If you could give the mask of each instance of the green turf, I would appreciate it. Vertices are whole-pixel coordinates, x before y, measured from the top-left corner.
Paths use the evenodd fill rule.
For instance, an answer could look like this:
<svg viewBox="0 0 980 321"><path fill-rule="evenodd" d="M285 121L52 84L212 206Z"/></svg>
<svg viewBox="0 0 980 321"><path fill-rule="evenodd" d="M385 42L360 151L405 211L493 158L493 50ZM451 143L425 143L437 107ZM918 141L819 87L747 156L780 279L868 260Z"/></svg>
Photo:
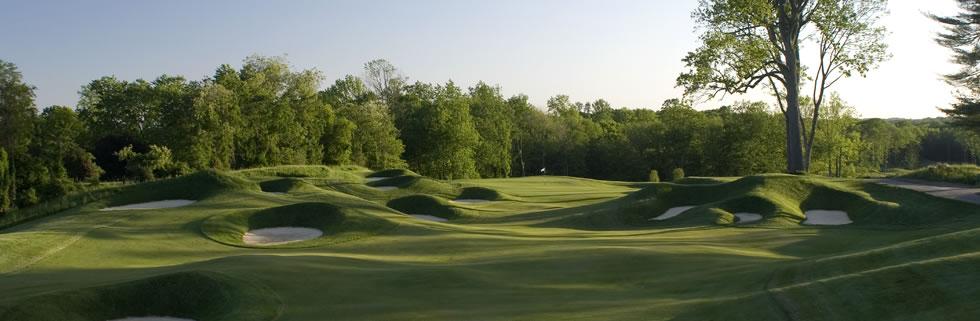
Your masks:
<svg viewBox="0 0 980 321"><path fill-rule="evenodd" d="M974 186L980 186L980 167L973 165L959 165L937 164L903 174L898 177L916 179L930 181L944 182L969 185Z"/></svg>
<svg viewBox="0 0 980 321"><path fill-rule="evenodd" d="M280 313L282 303L275 294L266 287L247 280L239 280L214 272L181 272L120 283L44 294L21 301L0 316L4 320L35 320L68 321L107 320L136 316L164 316L204 320L227 321L254 321L271 320Z"/></svg>
<svg viewBox="0 0 980 321"><path fill-rule="evenodd" d="M979 312L980 212L977 206L859 180L838 180L771 174L741 178L687 178L675 183L628 183L564 177L438 181L403 172L376 177L396 177L369 183L364 179L374 173L362 168L288 166L225 173L211 172L127 187L64 211L0 230L0 320L103 320L124 313L153 313L207 320L896 320L972 320ZM286 224L322 228L324 238L274 248L250 248L239 243L244 230ZM847 210L855 224L833 227L812 227L799 224L808 209ZM194 199L199 202L182 208L98 212L104 206L174 198ZM733 225L731 214L742 211L760 212L765 219L757 224ZM699 206L669 221L648 221L672 206ZM420 220L404 214L425 211L445 211L448 223ZM487 199L493 202L466 204L452 199ZM399 186L397 190L383 191L372 186Z"/></svg>

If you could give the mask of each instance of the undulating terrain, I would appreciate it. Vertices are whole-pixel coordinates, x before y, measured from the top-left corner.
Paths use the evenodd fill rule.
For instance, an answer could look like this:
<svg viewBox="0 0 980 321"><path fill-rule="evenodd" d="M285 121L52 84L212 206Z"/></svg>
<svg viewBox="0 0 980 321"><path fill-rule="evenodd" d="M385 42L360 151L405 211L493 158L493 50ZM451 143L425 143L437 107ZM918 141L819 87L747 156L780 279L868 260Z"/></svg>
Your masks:
<svg viewBox="0 0 980 321"><path fill-rule="evenodd" d="M980 206L865 181L774 175L735 178L689 178L675 183L634 183L545 176L511 179L439 181L402 170L374 172L354 167L287 166L230 172L201 172L179 178L107 188L89 203L0 230L0 320L105 320L144 316L168 316L202 321L317 320L966 320L980 318ZM257 245L242 238L250 231L277 227L303 227L323 232L310 240ZM850 224L826 226L802 224L811 210L845 211ZM166 200L188 200L174 208L136 209L119 206ZM668 219L661 215L681 206L695 206ZM760 220L750 222L733 214L760 214Z"/></svg>

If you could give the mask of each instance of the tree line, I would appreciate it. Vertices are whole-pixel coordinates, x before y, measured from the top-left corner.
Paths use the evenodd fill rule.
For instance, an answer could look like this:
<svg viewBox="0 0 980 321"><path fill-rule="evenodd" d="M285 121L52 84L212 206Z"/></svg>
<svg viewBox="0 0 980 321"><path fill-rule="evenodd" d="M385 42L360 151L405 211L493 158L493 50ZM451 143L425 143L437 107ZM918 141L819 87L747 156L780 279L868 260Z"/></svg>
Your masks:
<svg viewBox="0 0 980 321"><path fill-rule="evenodd" d="M179 76L162 75L153 80L121 80L107 75L82 86L77 107L51 106L39 111L34 107L34 88L24 83L13 63L0 64L0 207L28 206L102 180L146 180L177 175L200 169L234 169L287 164L357 165L372 168L410 168L424 175L446 179L542 175L562 175L618 180L638 180L670 178L679 169L691 176L736 176L784 170L786 125L782 113L761 102L742 102L712 110L696 110L692 102L682 99L667 100L659 110L614 108L606 101L575 102L565 95L554 96L543 106L534 106L525 95L504 96L499 87L480 82L465 89L451 81L441 84L412 82L384 59L367 63L363 76L347 75L326 86L318 70L293 70L283 58L251 56L238 69L223 64L207 79L191 81ZM913 121L904 120L858 119L854 108L835 95L829 95L816 137L809 172L833 176L856 176L892 167L912 167L935 161L976 162L980 146L974 133L947 127L944 119ZM803 106L813 106L806 96Z"/></svg>

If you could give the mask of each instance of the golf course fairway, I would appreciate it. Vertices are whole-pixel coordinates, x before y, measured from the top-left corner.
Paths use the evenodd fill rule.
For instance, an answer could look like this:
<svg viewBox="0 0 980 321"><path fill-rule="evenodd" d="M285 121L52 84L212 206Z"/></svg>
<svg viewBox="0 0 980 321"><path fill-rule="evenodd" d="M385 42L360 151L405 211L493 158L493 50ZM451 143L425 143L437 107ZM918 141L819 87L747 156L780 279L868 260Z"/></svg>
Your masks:
<svg viewBox="0 0 980 321"><path fill-rule="evenodd" d="M0 239L0 320L99 321L150 316L201 321L428 320L980 320L980 206L866 181L780 175L684 180L674 183L615 182L566 177L542 176L524 178L440 181L397 170L378 172L356 167L284 166L228 172L201 172L177 178L108 188L90 202L2 227ZM250 230L300 228L322 232L287 243L255 246L242 240ZM126 205L186 199L179 207L129 209ZM834 213L832 225L803 225L815 213ZM671 209L691 206L680 214L653 220Z"/></svg>

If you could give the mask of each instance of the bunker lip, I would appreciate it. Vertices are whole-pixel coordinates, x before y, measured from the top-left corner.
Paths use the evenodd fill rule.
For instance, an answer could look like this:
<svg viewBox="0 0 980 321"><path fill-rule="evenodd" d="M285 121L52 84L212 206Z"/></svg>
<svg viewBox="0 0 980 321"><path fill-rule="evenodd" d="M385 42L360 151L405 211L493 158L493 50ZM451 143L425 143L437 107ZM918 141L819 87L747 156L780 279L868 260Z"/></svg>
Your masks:
<svg viewBox="0 0 980 321"><path fill-rule="evenodd" d="M128 317L117 319L107 320L110 321L195 321L191 319L161 316L148 316L146 317Z"/></svg>
<svg viewBox="0 0 980 321"><path fill-rule="evenodd" d="M165 200L148 202L131 204L104 208L99 211L109 211L132 210L142 210L161 209L183 207L195 203L195 200L177 199L173 200Z"/></svg>
<svg viewBox="0 0 980 321"><path fill-rule="evenodd" d="M367 183L379 181L390 178L392 177L368 177L364 179Z"/></svg>
<svg viewBox="0 0 980 321"><path fill-rule="evenodd" d="M743 212L733 214L738 218L736 224L743 224L756 222L762 220L763 216L759 214L755 213Z"/></svg>
<svg viewBox="0 0 980 321"><path fill-rule="evenodd" d="M389 191L398 189L398 187L394 186L375 186L377 187L372 187L378 190L385 191Z"/></svg>
<svg viewBox="0 0 980 321"><path fill-rule="evenodd" d="M263 228L251 230L245 233L242 237L243 243L250 245L277 245L305 241L318 238L323 236L323 232L318 229L303 227L274 227L270 228Z"/></svg>
<svg viewBox="0 0 980 321"><path fill-rule="evenodd" d="M681 206L679 207L674 207L669 209L662 214L656 217L649 219L649 221L661 221L669 219L678 216L683 213L697 206Z"/></svg>
<svg viewBox="0 0 980 321"><path fill-rule="evenodd" d="M480 199L454 199L456 200L452 200L452 202L466 204L476 204L487 203L491 202L490 200Z"/></svg>
<svg viewBox="0 0 980 321"><path fill-rule="evenodd" d="M805 212L806 219L800 224L807 225L845 225L853 223L848 214L844 211L832 210L809 210Z"/></svg>
<svg viewBox="0 0 980 321"><path fill-rule="evenodd" d="M431 215L417 214L410 214L410 217L411 216L418 219L437 222L446 222L449 220L448 219L436 216Z"/></svg>

